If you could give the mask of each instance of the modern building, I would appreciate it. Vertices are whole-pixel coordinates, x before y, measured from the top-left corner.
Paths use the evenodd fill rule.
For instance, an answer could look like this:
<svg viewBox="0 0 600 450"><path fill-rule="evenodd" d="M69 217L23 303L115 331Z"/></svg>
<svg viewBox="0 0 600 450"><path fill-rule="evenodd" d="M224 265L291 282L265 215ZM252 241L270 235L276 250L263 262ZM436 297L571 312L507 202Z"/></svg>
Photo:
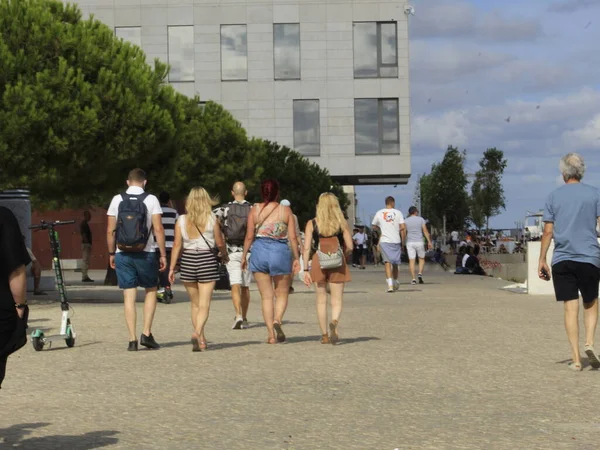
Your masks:
<svg viewBox="0 0 600 450"><path fill-rule="evenodd" d="M181 93L220 103L240 121L250 135L265 138L293 148L328 170L340 183L348 185L406 184L411 174L409 103L409 60L408 21L405 2L366 0L78 0L85 17L90 14L114 29L117 36L141 46L151 62L155 57L171 65L168 82Z"/></svg>

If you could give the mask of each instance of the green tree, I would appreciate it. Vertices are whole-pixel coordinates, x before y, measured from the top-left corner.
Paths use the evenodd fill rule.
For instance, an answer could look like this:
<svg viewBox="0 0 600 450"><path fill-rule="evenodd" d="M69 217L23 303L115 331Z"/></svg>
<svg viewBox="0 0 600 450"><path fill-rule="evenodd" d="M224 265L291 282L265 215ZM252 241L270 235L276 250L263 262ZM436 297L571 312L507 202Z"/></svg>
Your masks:
<svg viewBox="0 0 600 450"><path fill-rule="evenodd" d="M266 140L254 139L249 142L249 151L258 156L257 164L263 168L262 179L275 179L279 181L282 198L286 198L291 201L292 209L297 216L301 227L305 226L306 222L315 216L317 203L320 195L325 192L333 192L338 198L343 211L349 206L349 201L341 186L333 182L329 172L291 149ZM252 198L255 202L260 200L258 192L256 189L252 194Z"/></svg>
<svg viewBox="0 0 600 450"><path fill-rule="evenodd" d="M218 194L223 201L230 201L232 184L236 181L244 181L250 192L256 186L264 169L257 163L265 149L258 147L249 147L246 132L238 121L218 103L208 102L200 108L197 99L184 99L184 118L179 124L174 145L176 149L168 164L158 175L157 185L170 191L172 196L182 198L195 186L202 186L214 195Z"/></svg>
<svg viewBox="0 0 600 450"><path fill-rule="evenodd" d="M455 147L449 146L442 161L432 165L431 173L422 178L421 190L422 202L425 206L425 212L436 228L442 228L444 216L446 219L446 230L461 229L465 226L469 213L469 197L466 189L468 182L464 167L466 152L461 152Z"/></svg>
<svg viewBox="0 0 600 450"><path fill-rule="evenodd" d="M471 187L470 208L470 219L474 226L479 230L481 230L485 224L486 218L482 209L482 199L483 197L480 182L479 184L476 180Z"/></svg>
<svg viewBox="0 0 600 450"><path fill-rule="evenodd" d="M505 202L504 191L502 183L502 177L507 165L507 161L504 157L503 151L495 148L488 148L479 162L480 169L476 173L475 179L472 190L472 204L476 204L475 208L485 219L486 226L489 230L489 218L498 215L502 209L505 209Z"/></svg>
<svg viewBox="0 0 600 450"><path fill-rule="evenodd" d="M140 49L115 37L112 29L93 19L82 20L78 7L53 0L0 0L0 159L0 189L29 186L37 208L91 204L104 204L111 194L122 187L127 170L141 164L151 173L161 167L173 151L172 145L178 120L183 116L183 97L164 84L168 66L157 61L151 67Z"/></svg>

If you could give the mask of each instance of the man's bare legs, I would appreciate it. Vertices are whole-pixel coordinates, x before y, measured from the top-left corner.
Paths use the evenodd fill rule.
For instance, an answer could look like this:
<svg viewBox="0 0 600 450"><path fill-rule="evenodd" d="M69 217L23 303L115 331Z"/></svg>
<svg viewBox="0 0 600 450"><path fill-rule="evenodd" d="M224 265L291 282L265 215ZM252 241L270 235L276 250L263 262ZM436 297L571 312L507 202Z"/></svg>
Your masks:
<svg viewBox="0 0 600 450"><path fill-rule="evenodd" d="M581 360L579 348L579 325L578 321L579 303L579 299L564 301L565 319L565 327L568 339L571 346L573 363L577 364L581 364Z"/></svg>
<svg viewBox="0 0 600 450"><path fill-rule="evenodd" d="M249 310L250 296L250 288L248 287L242 287L241 290L241 304L242 316L244 320L247 318L248 308Z"/></svg>
<svg viewBox="0 0 600 450"><path fill-rule="evenodd" d="M147 336L151 336L151 330L154 317L157 305L157 287L146 289L144 305L144 323L143 334Z"/></svg>
<svg viewBox="0 0 600 450"><path fill-rule="evenodd" d="M584 303L584 318L585 334L586 340L584 344L594 346L595 335L598 319L598 299L596 299L592 302Z"/></svg>
<svg viewBox="0 0 600 450"><path fill-rule="evenodd" d="M129 341L136 341L136 306L137 288L132 288L123 290L124 300L124 307L125 317L128 329L129 335Z"/></svg>
<svg viewBox="0 0 600 450"><path fill-rule="evenodd" d="M415 259L409 259L409 267L412 278L412 280L416 280L416 276L415 269L416 263ZM420 271L419 273L421 273L421 268Z"/></svg>
<svg viewBox="0 0 600 450"><path fill-rule="evenodd" d="M231 285L231 290L232 300L234 307L236 318L240 318L244 317L242 309L242 287L240 284Z"/></svg>
<svg viewBox="0 0 600 450"><path fill-rule="evenodd" d="M425 265L425 258L419 258L419 274L423 274L424 269Z"/></svg>

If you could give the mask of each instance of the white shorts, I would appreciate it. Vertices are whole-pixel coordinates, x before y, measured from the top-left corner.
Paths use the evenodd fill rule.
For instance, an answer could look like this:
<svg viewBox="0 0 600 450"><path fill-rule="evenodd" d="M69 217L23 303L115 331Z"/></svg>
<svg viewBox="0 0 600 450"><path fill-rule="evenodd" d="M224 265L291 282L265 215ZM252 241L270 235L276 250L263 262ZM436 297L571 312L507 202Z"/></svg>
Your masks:
<svg viewBox="0 0 600 450"><path fill-rule="evenodd" d="M420 242L408 242L407 245L407 250L409 259L414 260L417 256L421 259L425 259L425 248L424 243Z"/></svg>
<svg viewBox="0 0 600 450"><path fill-rule="evenodd" d="M242 252L233 252L229 254L229 261L226 266L229 274L230 284L233 285L241 285L244 287L249 287L251 283L252 273L248 270L242 271L241 267L242 257ZM247 261L249 258L248 254Z"/></svg>

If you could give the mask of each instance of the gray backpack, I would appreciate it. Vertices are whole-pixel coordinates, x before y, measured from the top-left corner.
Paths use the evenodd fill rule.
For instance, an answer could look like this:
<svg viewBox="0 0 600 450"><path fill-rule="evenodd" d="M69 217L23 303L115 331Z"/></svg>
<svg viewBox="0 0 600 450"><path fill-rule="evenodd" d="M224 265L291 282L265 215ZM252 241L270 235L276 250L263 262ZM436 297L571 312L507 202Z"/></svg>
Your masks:
<svg viewBox="0 0 600 450"><path fill-rule="evenodd" d="M320 247L320 236L316 220L313 220L313 234L314 250L317 255L321 269L326 270L336 269L342 267L344 262L343 242L341 233L329 237L338 237L338 249L334 252L331 253L322 251Z"/></svg>
<svg viewBox="0 0 600 450"><path fill-rule="evenodd" d="M231 245L235 245L239 246L244 244L247 228L248 219L250 212L251 204L247 203L242 204L238 203L232 203L228 205L228 210L226 219L225 232L226 241Z"/></svg>

